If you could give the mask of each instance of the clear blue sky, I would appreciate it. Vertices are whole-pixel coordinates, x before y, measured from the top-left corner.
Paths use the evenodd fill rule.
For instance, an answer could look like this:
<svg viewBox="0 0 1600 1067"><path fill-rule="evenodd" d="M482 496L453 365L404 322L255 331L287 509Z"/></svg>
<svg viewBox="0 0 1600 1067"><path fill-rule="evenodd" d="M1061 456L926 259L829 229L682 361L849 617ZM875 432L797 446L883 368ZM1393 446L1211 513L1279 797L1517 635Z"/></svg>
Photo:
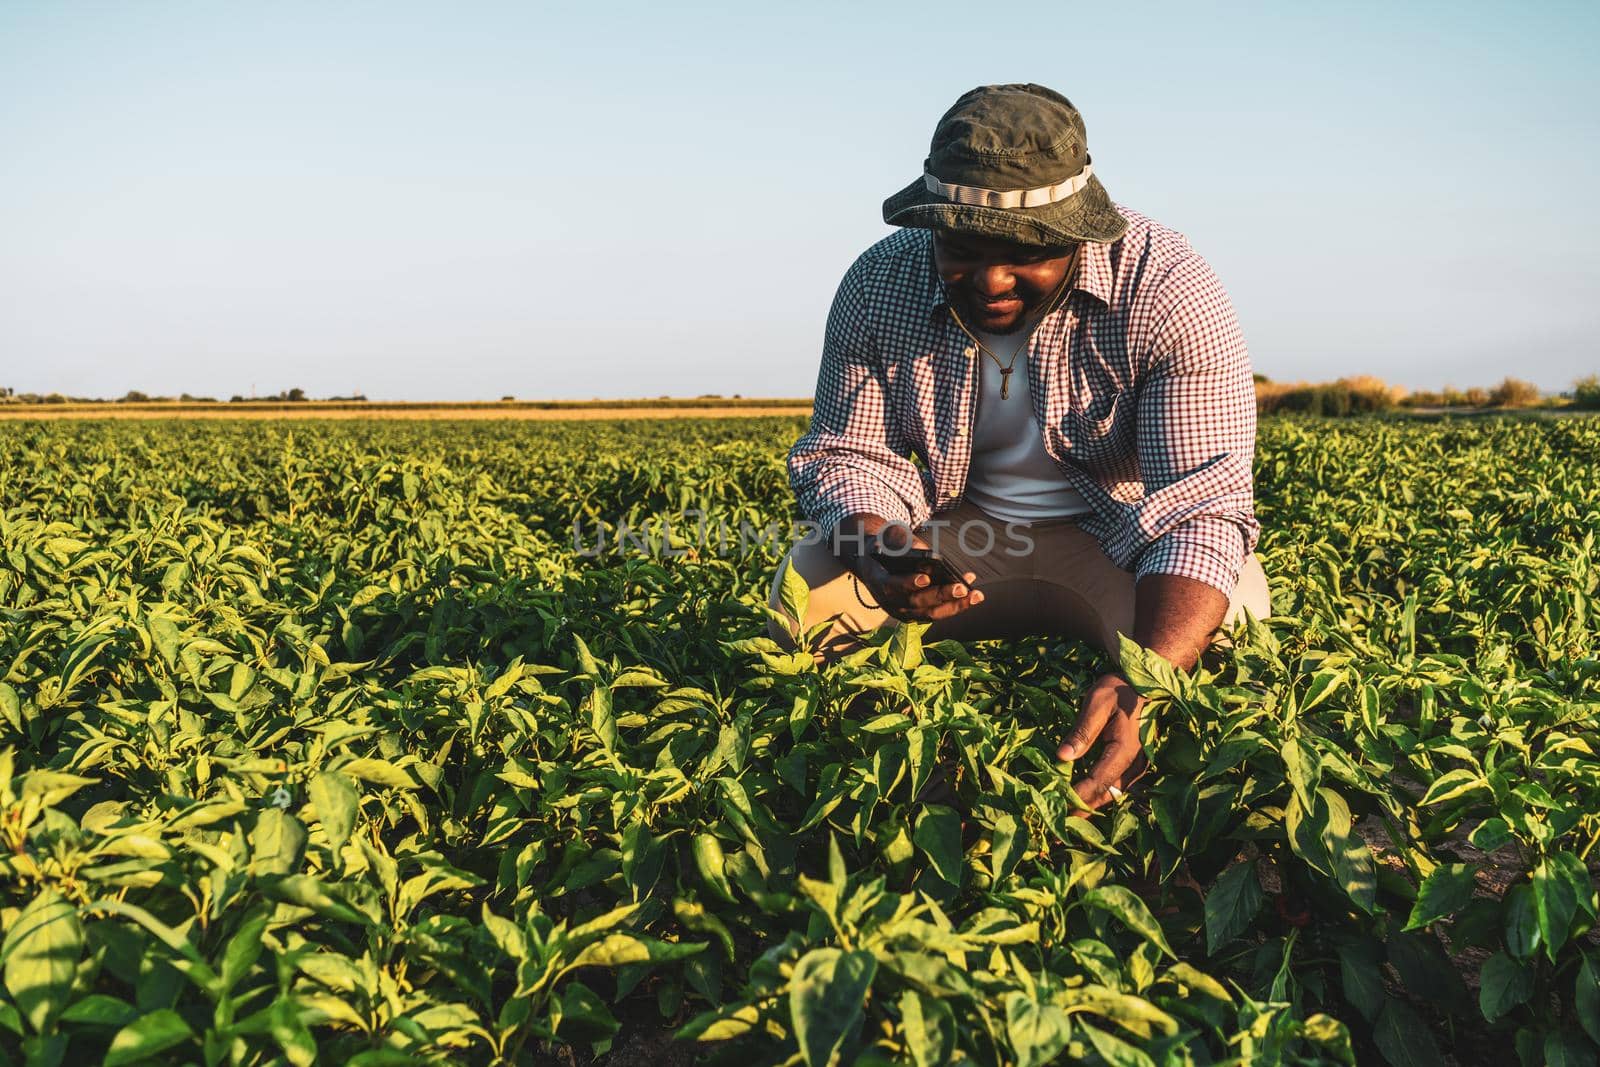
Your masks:
<svg viewBox="0 0 1600 1067"><path fill-rule="evenodd" d="M1084 113L1096 169L1115 200L1180 230L1216 268L1237 306L1257 370L1280 380L1372 373L1411 386L1490 384L1511 373L1555 390L1600 367L1600 4L940 4L632 4L8 0L0 4L0 386L71 394L309 392L419 399L809 394L814 386L824 317L840 275L858 253L885 234L880 201L919 174L933 123L958 94L978 84L1032 80L1063 91Z"/></svg>

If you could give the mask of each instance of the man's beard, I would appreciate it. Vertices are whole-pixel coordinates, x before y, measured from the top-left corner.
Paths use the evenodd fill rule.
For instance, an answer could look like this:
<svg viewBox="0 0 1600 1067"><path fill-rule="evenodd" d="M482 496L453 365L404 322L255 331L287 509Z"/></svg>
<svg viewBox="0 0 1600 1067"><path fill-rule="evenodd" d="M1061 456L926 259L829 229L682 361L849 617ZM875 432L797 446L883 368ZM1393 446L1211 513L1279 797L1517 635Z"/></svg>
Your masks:
<svg viewBox="0 0 1600 1067"><path fill-rule="evenodd" d="M1032 307L1018 294L1007 294L1003 299L1015 299L1022 303L1022 308L1010 325L1000 329L985 328L984 332L1000 336L1012 335L1022 331L1028 324L1036 309ZM975 322L981 322L984 317L980 300L972 294L963 294L963 302L966 306L966 314Z"/></svg>

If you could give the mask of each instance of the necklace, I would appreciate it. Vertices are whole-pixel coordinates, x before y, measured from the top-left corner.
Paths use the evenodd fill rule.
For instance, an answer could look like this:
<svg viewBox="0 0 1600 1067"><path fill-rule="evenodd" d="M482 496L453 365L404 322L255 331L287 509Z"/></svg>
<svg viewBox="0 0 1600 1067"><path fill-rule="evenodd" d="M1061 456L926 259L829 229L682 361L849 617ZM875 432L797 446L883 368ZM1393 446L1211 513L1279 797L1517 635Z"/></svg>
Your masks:
<svg viewBox="0 0 1600 1067"><path fill-rule="evenodd" d="M1052 297L1046 310L1024 334L1022 340L1013 351L1009 363L1002 364L1000 358L979 340L960 318L953 301L948 304L951 316L960 328L982 352L994 360L1002 375L1001 398L1008 399L1009 381L1017 357L1027 346L1036 324L1055 310L1055 305L1066 289L1068 280L1073 276L1081 244L1074 251L1073 260Z"/></svg>

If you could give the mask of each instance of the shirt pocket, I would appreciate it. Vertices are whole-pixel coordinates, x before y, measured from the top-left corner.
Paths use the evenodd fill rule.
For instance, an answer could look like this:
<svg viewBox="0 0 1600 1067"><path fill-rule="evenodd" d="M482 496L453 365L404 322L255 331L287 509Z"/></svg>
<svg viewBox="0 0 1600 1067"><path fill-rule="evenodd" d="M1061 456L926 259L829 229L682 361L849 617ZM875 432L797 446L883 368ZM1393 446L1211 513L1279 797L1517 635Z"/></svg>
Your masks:
<svg viewBox="0 0 1600 1067"><path fill-rule="evenodd" d="M1079 461L1102 469L1116 465L1116 461L1131 454L1135 445L1135 415L1136 399L1132 390L1105 390L1092 395L1084 405L1072 404L1065 413L1063 430L1072 454Z"/></svg>

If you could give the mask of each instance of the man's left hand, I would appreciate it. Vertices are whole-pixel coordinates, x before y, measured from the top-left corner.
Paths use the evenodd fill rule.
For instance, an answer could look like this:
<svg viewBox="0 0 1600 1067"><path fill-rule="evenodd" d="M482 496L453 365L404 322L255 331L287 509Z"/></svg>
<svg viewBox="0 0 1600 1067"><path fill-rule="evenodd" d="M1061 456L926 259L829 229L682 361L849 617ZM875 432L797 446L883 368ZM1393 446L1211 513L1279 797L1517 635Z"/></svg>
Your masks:
<svg viewBox="0 0 1600 1067"><path fill-rule="evenodd" d="M1058 751L1058 759L1075 760L1084 757L1097 739L1104 741L1100 757L1087 776L1073 786L1088 807L1098 809L1112 799L1111 786L1124 791L1148 769L1139 734L1139 717L1145 701L1125 679L1115 674L1105 674L1096 680L1085 694L1082 710L1067 738Z"/></svg>

